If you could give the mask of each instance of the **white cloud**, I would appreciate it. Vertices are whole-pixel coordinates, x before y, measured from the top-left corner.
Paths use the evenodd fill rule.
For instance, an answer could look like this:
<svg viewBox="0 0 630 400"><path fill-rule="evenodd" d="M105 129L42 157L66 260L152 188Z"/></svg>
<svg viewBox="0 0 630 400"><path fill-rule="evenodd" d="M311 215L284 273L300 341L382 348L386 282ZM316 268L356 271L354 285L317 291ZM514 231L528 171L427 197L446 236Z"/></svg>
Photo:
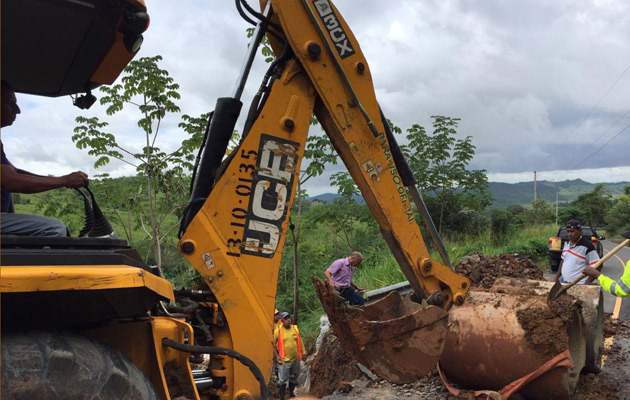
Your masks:
<svg viewBox="0 0 630 400"><path fill-rule="evenodd" d="M630 3L622 0L578 1L574 0L511 2L492 0L433 0L423 1L337 0L336 5L354 32L369 63L378 99L388 118L405 130L416 122L430 129L432 115L444 115L461 118L459 134L472 136L478 152L471 167L488 170L491 180L509 181L530 175L534 169L558 177L586 158L630 123L630 115L621 118L630 108L630 71L626 74L603 96L630 63ZM182 112L195 115L212 110L217 98L231 94L247 49L246 24L238 15L233 2L182 0L177 2L155 1L148 4L151 21L140 56L163 55L163 66L180 85ZM98 116L111 122L110 129L118 134L121 142L133 149L143 145L135 124L138 116L129 109L110 119L98 104L84 113L70 106L70 99L43 99L19 95L23 111L13 127L2 133L10 160L17 164L59 174L80 168L94 175L93 159L76 149L70 139L76 115ZM586 181L630 180L627 150L630 146L630 132L625 131L578 168L588 169L565 174L569 180L582 173ZM173 148L182 138L178 114L164 124L163 148ZM244 97L245 109L266 68L260 57L255 63ZM130 169L114 162L104 170L116 174L131 173ZM318 178L315 183L328 187L327 178Z"/></svg>

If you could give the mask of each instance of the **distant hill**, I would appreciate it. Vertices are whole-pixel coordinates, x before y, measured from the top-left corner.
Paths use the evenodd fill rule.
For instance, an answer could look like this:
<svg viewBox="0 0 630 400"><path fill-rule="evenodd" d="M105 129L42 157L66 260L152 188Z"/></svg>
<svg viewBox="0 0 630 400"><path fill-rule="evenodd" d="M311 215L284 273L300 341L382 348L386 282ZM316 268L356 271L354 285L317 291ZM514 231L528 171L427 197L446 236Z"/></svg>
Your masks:
<svg viewBox="0 0 630 400"><path fill-rule="evenodd" d="M537 181L537 198L542 199L546 201L555 203L556 199L556 193L558 193L558 200L560 204L566 204L576 199L579 195L591 192L596 185L579 179L559 182ZM489 182L489 188L494 198L493 207L504 208L512 204L519 204L524 205L529 204L533 201L534 191L534 181L528 182L521 182L513 184L497 182ZM618 183L604 183L609 193L618 198L623 192L625 186L630 186L630 182L620 182ZM326 193L317 196L309 197L309 201L317 200L325 202L330 202L341 196L334 193ZM355 200L363 203L362 197L358 196Z"/></svg>
<svg viewBox="0 0 630 400"><path fill-rule="evenodd" d="M542 199L546 201L555 203L557 193L559 203L565 204L574 200L580 195L591 192L596 185L579 179L559 182L537 181L537 198ZM496 182L489 182L489 188L494 198L493 206L503 208L513 204L520 204L524 205L532 202L534 195L534 181L511 184ZM607 191L614 197L619 197L623 192L625 186L630 186L630 182L621 182L617 183L603 183L606 187Z"/></svg>
<svg viewBox="0 0 630 400"><path fill-rule="evenodd" d="M317 196L310 197L306 200L310 201L314 201L315 200L324 202L328 203L333 201L337 198L338 198L342 196L336 193L325 193ZM353 198L357 203L361 204L365 202L362 196L358 195L357 196L353 196Z"/></svg>

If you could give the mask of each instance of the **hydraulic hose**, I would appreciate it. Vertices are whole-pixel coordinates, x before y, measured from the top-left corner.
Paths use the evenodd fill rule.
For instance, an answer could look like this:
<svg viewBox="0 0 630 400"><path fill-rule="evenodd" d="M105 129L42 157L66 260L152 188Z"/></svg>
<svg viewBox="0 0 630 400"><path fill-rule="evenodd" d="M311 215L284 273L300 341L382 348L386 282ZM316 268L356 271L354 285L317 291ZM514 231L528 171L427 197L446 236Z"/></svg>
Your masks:
<svg viewBox="0 0 630 400"><path fill-rule="evenodd" d="M255 363L247 357L233 350L221 347L209 346L200 346L183 344L167 338L163 338L161 343L165 346L170 347L183 352L201 354L213 354L227 356L235 359L247 367L248 367L258 382L260 386L261 399L266 400L269 398L268 390L265 381L264 377Z"/></svg>

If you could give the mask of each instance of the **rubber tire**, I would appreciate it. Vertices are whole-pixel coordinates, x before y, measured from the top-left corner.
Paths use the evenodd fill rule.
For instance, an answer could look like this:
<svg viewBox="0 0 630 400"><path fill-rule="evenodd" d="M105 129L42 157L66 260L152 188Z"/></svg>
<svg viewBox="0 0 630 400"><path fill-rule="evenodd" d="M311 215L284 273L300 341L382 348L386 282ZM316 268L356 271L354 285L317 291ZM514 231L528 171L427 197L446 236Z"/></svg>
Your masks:
<svg viewBox="0 0 630 400"><path fill-rule="evenodd" d="M125 399L144 400L159 400L154 388L144 374L120 353L106 346L79 335L65 333L37 332L29 332L21 334L14 333L1 335L1 397L6 400L29 400L33 399L48 400L121 400Z"/></svg>

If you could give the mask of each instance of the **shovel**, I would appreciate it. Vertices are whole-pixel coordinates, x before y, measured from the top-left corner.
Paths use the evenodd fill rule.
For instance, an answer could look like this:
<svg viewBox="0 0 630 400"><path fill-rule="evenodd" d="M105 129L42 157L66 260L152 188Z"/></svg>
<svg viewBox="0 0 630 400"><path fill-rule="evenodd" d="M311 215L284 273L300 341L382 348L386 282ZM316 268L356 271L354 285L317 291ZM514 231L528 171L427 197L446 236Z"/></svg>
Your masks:
<svg viewBox="0 0 630 400"><path fill-rule="evenodd" d="M554 300L558 297L576 284L586 276L586 274L582 274L572 282L567 285L563 285L558 281L554 284L549 293L548 298L550 300ZM598 261L593 267L599 269L603 263L611 257L630 242L630 239L626 239Z"/></svg>

